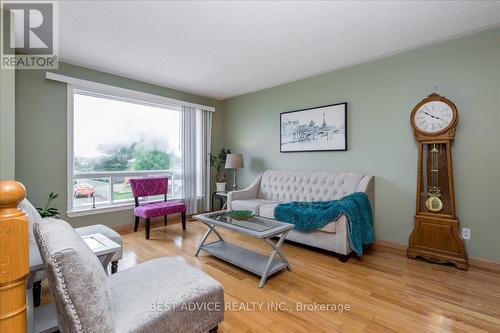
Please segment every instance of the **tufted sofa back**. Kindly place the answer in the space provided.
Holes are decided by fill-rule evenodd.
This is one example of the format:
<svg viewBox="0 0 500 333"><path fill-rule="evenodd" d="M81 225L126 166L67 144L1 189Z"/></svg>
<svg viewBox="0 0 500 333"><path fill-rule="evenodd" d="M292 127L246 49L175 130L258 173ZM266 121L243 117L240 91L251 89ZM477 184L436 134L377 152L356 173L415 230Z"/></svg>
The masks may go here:
<svg viewBox="0 0 500 333"><path fill-rule="evenodd" d="M372 200L372 193L366 193L371 191L373 186L373 176L358 173L346 172L301 171L290 171L268 170L262 174L258 195L258 198L278 201L282 202L295 201L323 201L339 199L353 192L365 192Z"/></svg>

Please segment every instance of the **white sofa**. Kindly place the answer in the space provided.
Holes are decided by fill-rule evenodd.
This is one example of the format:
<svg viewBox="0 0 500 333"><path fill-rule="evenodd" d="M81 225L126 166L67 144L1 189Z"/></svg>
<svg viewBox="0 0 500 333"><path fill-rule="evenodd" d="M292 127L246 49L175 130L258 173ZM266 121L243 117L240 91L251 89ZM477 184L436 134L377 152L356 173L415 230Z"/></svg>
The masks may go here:
<svg viewBox="0 0 500 333"><path fill-rule="evenodd" d="M268 170L258 176L250 186L242 190L233 191L228 193L228 210L252 210L262 217L274 219L274 208L280 203L295 201L325 201L339 199L353 192L364 192L368 195L373 211L374 203L374 177L370 175L347 172L292 171ZM346 261L351 251L348 241L347 234L346 216L342 215L337 220L330 223L321 229L309 232L301 232L293 230L288 234L287 239L296 242L338 253L341 261Z"/></svg>

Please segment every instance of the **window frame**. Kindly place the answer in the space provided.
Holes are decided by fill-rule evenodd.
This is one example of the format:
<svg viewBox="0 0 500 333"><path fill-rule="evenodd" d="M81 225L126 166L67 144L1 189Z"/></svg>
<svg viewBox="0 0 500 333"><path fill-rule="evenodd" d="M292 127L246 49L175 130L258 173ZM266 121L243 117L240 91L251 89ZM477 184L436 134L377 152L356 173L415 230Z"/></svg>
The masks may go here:
<svg viewBox="0 0 500 333"><path fill-rule="evenodd" d="M164 97L127 89L116 87L85 81L85 86L74 84L68 82L67 87L67 207L66 216L72 217L83 216L125 210L129 210L135 207L134 203L117 204L103 207L98 207L87 209L76 209L73 205L74 160L74 99L73 97L75 93L91 96L138 104L141 105L152 106L177 110L182 109L183 102L176 103L172 100ZM158 170L149 170L147 171L120 171L119 174L133 174L146 176L154 174L164 174L169 172ZM111 172L96 172L96 174L112 174L117 172L109 171ZM112 179L109 186L112 187Z"/></svg>

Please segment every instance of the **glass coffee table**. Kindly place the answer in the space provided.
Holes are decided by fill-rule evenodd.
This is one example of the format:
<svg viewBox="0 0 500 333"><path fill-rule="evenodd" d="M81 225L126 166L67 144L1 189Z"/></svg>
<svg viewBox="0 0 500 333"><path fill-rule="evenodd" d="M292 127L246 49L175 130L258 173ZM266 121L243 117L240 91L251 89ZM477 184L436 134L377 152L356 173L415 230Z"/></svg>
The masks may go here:
<svg viewBox="0 0 500 333"><path fill-rule="evenodd" d="M282 245L288 232L294 227L292 224L280 222L273 220L260 217L253 217L248 220L237 220L228 216L226 211L209 213L197 215L193 218L201 222L206 225L209 229L202 239L196 251L195 256L198 256L202 250L212 255L255 274L261 276L259 287L262 288L266 281L267 277L286 268L291 272L291 267L286 257L281 250ZM216 227L220 227L228 229L250 236L260 239L272 247L272 251L269 257L261 254L225 241L216 229ZM209 235L213 232L218 238L218 240L205 244ZM278 237L277 241L270 240L274 237Z"/></svg>

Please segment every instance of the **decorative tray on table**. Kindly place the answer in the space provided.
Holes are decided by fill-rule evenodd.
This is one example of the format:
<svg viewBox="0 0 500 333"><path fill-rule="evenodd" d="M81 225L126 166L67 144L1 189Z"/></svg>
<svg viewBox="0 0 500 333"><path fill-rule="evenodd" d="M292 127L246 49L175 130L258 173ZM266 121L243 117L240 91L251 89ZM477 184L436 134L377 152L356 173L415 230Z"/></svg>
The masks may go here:
<svg viewBox="0 0 500 333"><path fill-rule="evenodd" d="M255 216L257 214L256 213L250 210L235 210L227 212L227 216L237 220L248 220Z"/></svg>

